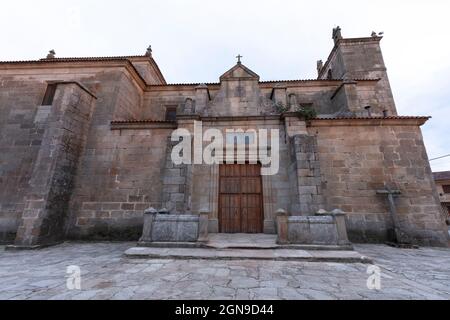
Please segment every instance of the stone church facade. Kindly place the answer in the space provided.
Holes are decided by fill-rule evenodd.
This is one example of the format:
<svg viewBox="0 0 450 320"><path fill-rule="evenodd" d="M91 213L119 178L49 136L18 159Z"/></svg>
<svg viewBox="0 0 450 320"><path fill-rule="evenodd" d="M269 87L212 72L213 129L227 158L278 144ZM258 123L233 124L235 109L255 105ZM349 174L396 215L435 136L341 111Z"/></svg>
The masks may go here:
<svg viewBox="0 0 450 320"><path fill-rule="evenodd" d="M276 233L276 211L282 209L294 216L314 215L319 209L345 211L349 239L356 242L379 242L388 240L393 224L389 202L381 190L399 190L395 202L398 228L416 242L427 245L448 245L448 237L420 128L430 117L401 116L397 113L380 47L381 37L343 38L338 27L333 33L334 46L326 62L317 64L318 78L313 80L261 81L258 75L240 62L222 75L217 83L195 84L167 84L149 49L144 56L85 58L57 58L52 51L44 60L0 62L0 241L23 246L49 245L65 240L137 240L141 234L144 210L150 207L167 209L171 213L208 214L208 232ZM195 123L201 121L203 129L279 129L280 169L276 175L262 176L258 165L207 164L175 165L170 159L175 143L169 138L175 129L184 128L192 132ZM298 112L304 108L316 110L316 116L307 118ZM247 191L234 190L240 181L246 181ZM244 213L249 215L246 225L239 222ZM230 213L235 214L239 220L232 220Z"/></svg>

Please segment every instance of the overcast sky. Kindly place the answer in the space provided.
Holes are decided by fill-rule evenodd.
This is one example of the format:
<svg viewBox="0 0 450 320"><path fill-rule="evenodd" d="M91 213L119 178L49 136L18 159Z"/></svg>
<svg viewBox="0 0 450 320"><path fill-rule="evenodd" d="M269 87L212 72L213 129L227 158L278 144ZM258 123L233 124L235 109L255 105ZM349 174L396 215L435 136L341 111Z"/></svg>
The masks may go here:
<svg viewBox="0 0 450 320"><path fill-rule="evenodd" d="M403 115L429 115L434 117L422 128L430 159L450 153L450 17L450 1L446 0L386 0L368 1L354 0L274 1L224 0L194 1L181 0L151 1L147 0L107 1L45 1L3 0L0 5L0 26L2 33L0 60L36 59L45 57L49 49L55 49L58 57L79 56L102 56L143 54L150 43L153 48L153 55L169 83L192 82L216 82L221 74L234 65L238 52L244 56L243 63L261 76L262 80L307 79L316 77L316 61L321 58L325 61L332 47L331 30L337 25L341 26L344 37L370 36L372 31L385 31L382 47L399 113ZM450 157L431 162L434 171L450 170Z"/></svg>

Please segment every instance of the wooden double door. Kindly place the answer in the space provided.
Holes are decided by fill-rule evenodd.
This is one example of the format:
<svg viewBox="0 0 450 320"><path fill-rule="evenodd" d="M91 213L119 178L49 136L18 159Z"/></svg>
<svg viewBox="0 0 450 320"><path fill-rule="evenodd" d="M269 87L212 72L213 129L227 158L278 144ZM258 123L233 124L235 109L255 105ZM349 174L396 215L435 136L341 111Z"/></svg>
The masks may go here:
<svg viewBox="0 0 450 320"><path fill-rule="evenodd" d="M263 210L263 203L261 169L260 165L245 164L241 165L237 164L225 164L220 166L219 215L219 228L221 233L263 233L263 221L264 217Z"/></svg>

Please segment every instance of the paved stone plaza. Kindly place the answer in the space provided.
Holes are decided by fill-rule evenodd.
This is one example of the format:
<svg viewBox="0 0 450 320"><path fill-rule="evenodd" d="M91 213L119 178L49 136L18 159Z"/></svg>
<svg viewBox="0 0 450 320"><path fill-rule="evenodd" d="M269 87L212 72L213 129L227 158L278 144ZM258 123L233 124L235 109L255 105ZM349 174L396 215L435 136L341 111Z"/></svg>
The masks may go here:
<svg viewBox="0 0 450 320"><path fill-rule="evenodd" d="M38 251L10 252L0 246L0 299L450 299L450 249L423 248L416 250L400 250L381 245L357 245L355 250L371 258L382 270L381 291L369 290L366 285L368 277L367 270L369 265L357 263L350 264L282 261L254 261L250 260L236 261L212 260L162 260L128 259L124 257L124 251L136 243L68 243ZM82 272L81 289L71 291L66 288L67 267L73 265L79 266Z"/></svg>

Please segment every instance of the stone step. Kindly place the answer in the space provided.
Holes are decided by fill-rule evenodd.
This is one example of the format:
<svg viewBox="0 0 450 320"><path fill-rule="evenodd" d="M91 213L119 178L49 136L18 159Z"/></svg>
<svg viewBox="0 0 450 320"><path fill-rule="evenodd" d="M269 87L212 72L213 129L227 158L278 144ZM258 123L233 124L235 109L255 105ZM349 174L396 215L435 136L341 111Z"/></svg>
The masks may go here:
<svg viewBox="0 0 450 320"><path fill-rule="evenodd" d="M220 250L223 249L243 249L264 250L271 249L275 250L284 249L306 250L335 251L353 251L353 245L342 245L338 246L334 245L293 245L263 244L252 244L232 243L228 244L209 242L206 243L198 242L141 242L137 244L138 247L161 248L193 248L216 249Z"/></svg>
<svg viewBox="0 0 450 320"><path fill-rule="evenodd" d="M367 264L372 263L371 259L362 255L355 251L312 250L284 249L229 249L185 248L168 248L146 247L135 247L127 250L124 255L128 258L145 259L163 259L186 260L259 260L282 261L328 262L345 263L363 263Z"/></svg>

